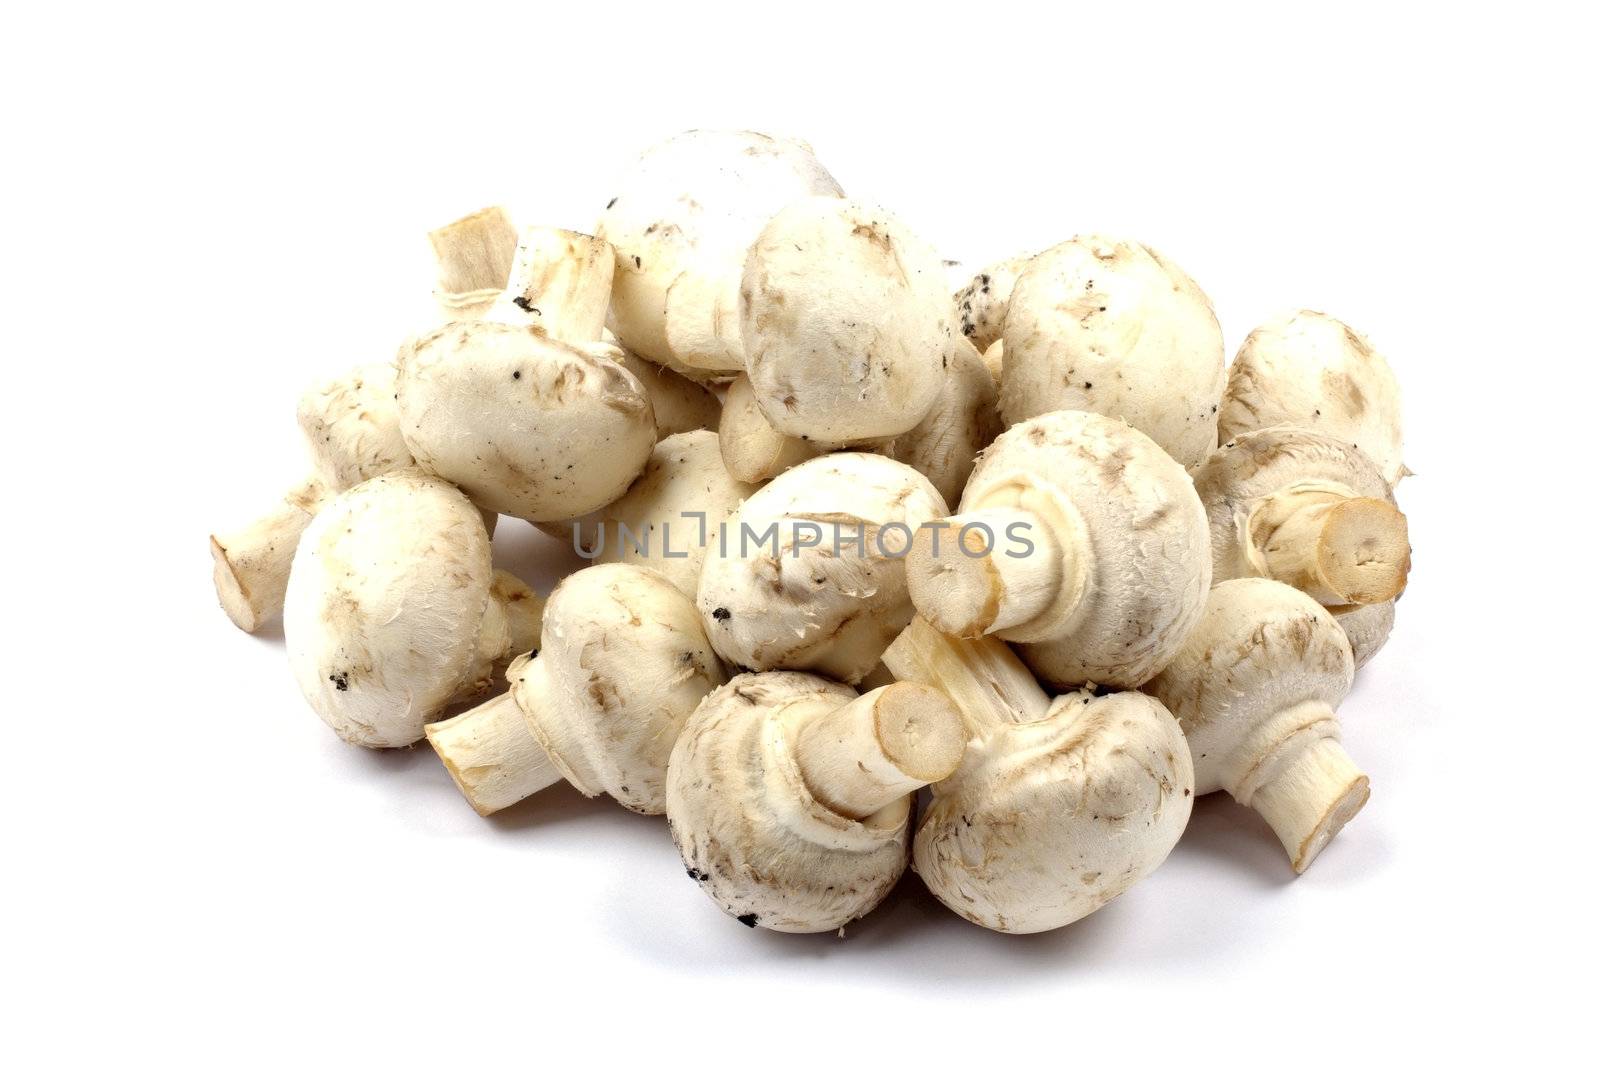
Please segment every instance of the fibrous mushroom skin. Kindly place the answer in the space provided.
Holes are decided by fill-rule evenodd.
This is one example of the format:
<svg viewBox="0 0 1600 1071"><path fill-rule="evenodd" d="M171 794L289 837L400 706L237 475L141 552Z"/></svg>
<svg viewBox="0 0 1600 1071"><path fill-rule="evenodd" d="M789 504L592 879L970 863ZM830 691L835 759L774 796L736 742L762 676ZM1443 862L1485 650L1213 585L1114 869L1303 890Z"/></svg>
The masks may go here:
<svg viewBox="0 0 1600 1071"><path fill-rule="evenodd" d="M1403 460L1400 390L1388 362L1366 339L1343 322L1318 311L1301 310L1261 325L1249 334L1230 367L1218 428L1222 443L1253 430L1284 424L1310 428L1356 445L1371 458L1392 486L1408 473Z"/></svg>
<svg viewBox="0 0 1600 1071"><path fill-rule="evenodd" d="M1404 585L1410 564L1404 517L1397 511L1391 486L1372 460L1352 444L1304 427L1281 426L1245 433L1223 445L1195 471L1195 486L1210 519L1214 582L1252 576L1273 578L1300 588L1332 609L1356 649L1358 669L1381 647L1393 622L1392 602ZM1294 516L1291 510L1320 515L1300 538L1315 545L1305 548L1281 547L1294 527L1283 521ZM1339 526L1327 520L1329 506L1357 512L1355 519ZM1388 604L1389 611L1364 614L1337 612L1375 604ZM1340 541L1352 543L1348 548L1330 545ZM1283 569L1286 560L1297 567Z"/></svg>
<svg viewBox="0 0 1600 1071"><path fill-rule="evenodd" d="M648 395L637 379L615 362L550 338L536 327L481 320L448 324L416 338L399 353L398 400L406 442L421 469L455 483L486 509L532 521L558 521L580 516L619 498L643 468L657 437Z"/></svg>
<svg viewBox="0 0 1600 1071"><path fill-rule="evenodd" d="M912 533L923 523L946 514L945 503L927 479L899 462L874 454L842 453L817 458L783 473L749 498L728 520L721 553L704 560L696 601L717 651L728 663L752 669L805 669L853 683L870 671L889 642L905 627L913 613L906 587L903 557Z"/></svg>
<svg viewBox="0 0 1600 1071"><path fill-rule="evenodd" d="M1186 468L1196 465L1215 448L1219 407L1224 387L1223 337L1209 299L1185 273L1145 245L1099 237L1078 237L1039 254L1028 263L1012 290L1003 330L1004 354L1000 409L1008 426L1053 410L1083 410L1120 418L1149 436Z"/></svg>
<svg viewBox="0 0 1600 1071"><path fill-rule="evenodd" d="M771 672L739 675L708 696L690 718L673 751L667 779L667 808L672 834L689 873L725 912L747 925L787 932L821 932L837 929L867 913L886 896L906 867L911 798L904 796L861 821L846 817L821 804L807 787L794 754L801 728L820 710L834 709L857 698L854 689L807 673Z"/></svg>
<svg viewBox="0 0 1600 1071"><path fill-rule="evenodd" d="M739 315L746 369L760 410L779 432L824 444L857 445L880 442L911 430L927 414L937 395L953 337L953 310L937 253L883 209L829 196L798 199L772 218L751 247L740 290Z"/></svg>
<svg viewBox="0 0 1600 1071"><path fill-rule="evenodd" d="M948 365L932 408L915 428L893 440L888 453L926 476L947 502L958 501L980 453L1001 431L995 383L977 350L959 338L952 343Z"/></svg>
<svg viewBox="0 0 1600 1071"><path fill-rule="evenodd" d="M1145 688L1177 717L1191 746L1198 793L1227 790L1236 800L1261 812L1282 841L1296 872L1303 872L1338 830L1366 803L1369 782L1341 747L1339 723L1334 711L1351 687L1355 668L1350 644L1329 612L1309 596L1277 581L1246 577L1221 583L1212 590L1203 616L1180 651Z"/></svg>
<svg viewBox="0 0 1600 1071"><path fill-rule="evenodd" d="M574 522L576 534L567 534L583 552L602 562L631 562L653 569L667 578L693 600L705 559L722 554L723 524L759 486L735 480L724 466L717 433L701 430L672 435L658 443L640 476L622 497L596 513Z"/></svg>
<svg viewBox="0 0 1600 1071"><path fill-rule="evenodd" d="M743 370L744 360L739 325L738 290L747 251L770 217L796 198L812 195L842 197L842 191L805 143L748 131L696 131L682 133L645 151L627 172L601 216L595 233L616 247L616 264L610 326L626 348L652 361L731 373Z"/></svg>
<svg viewBox="0 0 1600 1071"><path fill-rule="evenodd" d="M1202 610L1212 575L1205 513L1184 470L1146 436L1118 420L1080 411L1063 411L1034 418L1003 433L979 459L941 548L931 555L926 532L907 563L917 608L933 623L961 635L993 634L1021 645L1018 653L1038 675L1060 689L1092 683L1119 689L1135 688L1153 676L1180 646ZM1041 588L1030 597L1034 613L1009 622L1002 614L1010 605L1016 572L1038 570ZM976 520L996 529L989 555L972 559L958 547L959 529ZM1027 550L1006 540L1010 523L1026 525ZM977 570L986 571L975 584L949 584L950 579Z"/></svg>
<svg viewBox="0 0 1600 1071"><path fill-rule="evenodd" d="M1015 283L1032 258L1031 254L1015 256L988 266L954 295L961 334L982 354L1001 338L1007 311Z"/></svg>
<svg viewBox="0 0 1600 1071"><path fill-rule="evenodd" d="M945 905L976 924L1007 933L1032 933L1067 925L1106 905L1163 863L1185 828L1192 808L1194 773L1187 745L1176 721L1159 702L1133 691L1096 697L1083 690L1050 701L1014 655L996 639L959 640L940 634L919 617L886 652L884 661L899 679L922 682L944 690L967 719L972 738L960 767L950 778L933 784L933 802L921 819L914 841L914 870Z"/></svg>
<svg viewBox="0 0 1600 1071"><path fill-rule="evenodd" d="M452 702L486 692L514 653L534 645L541 601L517 579L491 569L488 536L479 513L458 489L412 470L374 478L338 496L320 511L301 538L285 596L284 631L289 661L303 695L325 722L347 741L370 747L404 747L422 738L424 724Z"/></svg>
<svg viewBox="0 0 1600 1071"><path fill-rule="evenodd" d="M412 466L412 457L401 433L399 412L395 401L397 372L392 362L361 367L345 375L318 382L302 395L297 408L297 421L309 447L316 472L325 484L336 490L347 489L363 481Z"/></svg>
<svg viewBox="0 0 1600 1071"><path fill-rule="evenodd" d="M518 242L517 232L504 209L493 205L430 232L428 236L436 261L437 280L434 295L439 321L447 322L476 319L485 315L500 296L507 282Z"/></svg>

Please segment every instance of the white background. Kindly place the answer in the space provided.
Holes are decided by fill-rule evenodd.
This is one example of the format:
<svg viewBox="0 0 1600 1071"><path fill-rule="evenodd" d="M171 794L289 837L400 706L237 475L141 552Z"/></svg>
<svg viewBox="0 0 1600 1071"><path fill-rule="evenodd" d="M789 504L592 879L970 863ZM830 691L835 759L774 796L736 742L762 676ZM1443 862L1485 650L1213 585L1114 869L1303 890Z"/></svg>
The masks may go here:
<svg viewBox="0 0 1600 1071"><path fill-rule="evenodd" d="M1553 7L1212 11L1206 4L1119 14L991 3L956 7L601 5L444 6L431 18L384 7L59 5L7 15L3 44L3 340L7 674L0 1055L9 1066L137 1059L208 1066L324 1059L373 1064L886 1065L1243 1066L1566 1053L1593 1013L1596 750L1593 438L1597 427L1594 31ZM722 916L684 874L663 825L561 787L490 821L473 816L427 748L378 755L341 745L298 698L276 634L241 635L214 605L204 537L265 507L301 466L291 408L309 378L389 356L428 305L427 229L488 203L506 202L520 220L588 229L635 152L688 126L744 126L805 136L850 194L884 203L945 252L973 264L1096 229L1149 241L1186 268L1212 296L1232 350L1258 320L1304 304L1347 318L1389 355L1405 387L1415 570L1394 638L1344 706L1347 744L1375 785L1371 805L1298 881L1263 824L1225 798L1205 799L1168 864L1113 905L1066 930L1026 939L987 933L949 914L912 879L843 939L752 932ZM548 588L560 556L506 521L501 562Z"/></svg>

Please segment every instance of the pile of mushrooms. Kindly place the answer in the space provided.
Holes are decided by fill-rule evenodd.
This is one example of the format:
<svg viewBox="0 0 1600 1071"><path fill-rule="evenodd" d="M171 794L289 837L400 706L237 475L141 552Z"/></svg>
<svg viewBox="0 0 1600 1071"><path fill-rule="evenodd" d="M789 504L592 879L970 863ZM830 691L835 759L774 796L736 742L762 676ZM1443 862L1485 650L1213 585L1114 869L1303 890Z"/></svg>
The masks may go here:
<svg viewBox="0 0 1600 1071"><path fill-rule="evenodd" d="M1024 933L1061 928L1111 903L1156 870L1182 840L1197 794L1224 791L1257 814L1301 874L1369 801L1370 779L1343 745L1337 707L1389 637L1410 568L1398 386L1386 360L1362 334L1327 314L1300 309L1253 329L1229 367L1212 302L1188 274L1148 244L1103 234L1072 237L994 262L951 294L945 261L904 219L846 194L805 142L750 132L688 131L646 151L612 187L597 188L593 234L513 223L504 209L486 208L433 230L429 318L397 333L396 357L310 386L296 408L310 475L257 520L210 537L216 595L229 618L247 633L280 615L289 665L308 706L345 742L374 749L427 745L479 815L527 805L556 781L666 821L688 878L739 924L788 932L837 931L876 908L908 869L954 914L994 931ZM533 524L584 561L545 596L493 565L496 524Z"/></svg>

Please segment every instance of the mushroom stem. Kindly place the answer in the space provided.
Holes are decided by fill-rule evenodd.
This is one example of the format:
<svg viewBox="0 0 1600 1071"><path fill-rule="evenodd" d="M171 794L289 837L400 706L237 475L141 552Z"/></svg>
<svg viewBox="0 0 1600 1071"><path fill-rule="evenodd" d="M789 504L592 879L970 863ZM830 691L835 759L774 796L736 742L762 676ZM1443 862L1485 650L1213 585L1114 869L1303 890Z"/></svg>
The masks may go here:
<svg viewBox="0 0 1600 1071"><path fill-rule="evenodd" d="M1029 510L1000 506L952 516L944 523L926 525L916 533L906 565L911 598L920 613L940 630L956 636L973 639L1028 623L1047 609L1057 599L1063 575L1061 546L1045 524ZM1009 542L1012 532L1025 532L1031 547L1026 553Z"/></svg>
<svg viewBox="0 0 1600 1071"><path fill-rule="evenodd" d="M614 251L607 241L582 233L547 227L530 227L523 229L504 292L495 302L489 317L509 322L528 322L541 327L552 338L571 344L599 341L610 299L615 262Z"/></svg>
<svg viewBox="0 0 1600 1071"><path fill-rule="evenodd" d="M487 691L493 686L514 655L539 648L545 600L514 575L497 569L493 574L479 638L477 656L465 685L467 691Z"/></svg>
<svg viewBox="0 0 1600 1071"><path fill-rule="evenodd" d="M1282 842L1296 874L1303 873L1343 826L1360 811L1370 796L1369 779L1353 762L1340 743L1338 723L1331 705L1319 700L1307 700L1268 720L1264 728L1270 734L1283 731L1283 737L1265 747L1246 747L1244 754L1255 757L1240 782L1229 786L1230 793L1262 815Z"/></svg>
<svg viewBox="0 0 1600 1071"><path fill-rule="evenodd" d="M449 321L479 318L489 309L505 288L517 243L517 233L504 209L497 206L484 209L430 232L428 237L436 259L437 279L435 297L444 318Z"/></svg>
<svg viewBox="0 0 1600 1071"><path fill-rule="evenodd" d="M795 757L806 786L819 801L838 814L860 821L923 786L948 777L959 765L968 737L959 712L943 694L931 687L910 683L895 683L871 692L811 720L799 731Z"/></svg>
<svg viewBox="0 0 1600 1071"><path fill-rule="evenodd" d="M1249 519L1249 538L1266 576L1296 587L1328 606L1365 605L1392 600L1404 589L1411 559L1406 518L1393 504L1376 498L1360 498L1332 491L1296 489L1269 496Z"/></svg>
<svg viewBox="0 0 1600 1071"><path fill-rule="evenodd" d="M452 718L425 726L426 737L466 799L480 815L490 815L564 779L560 771L529 730L522 713L512 694L504 694Z"/></svg>
<svg viewBox="0 0 1600 1071"><path fill-rule="evenodd" d="M914 681L934 687L947 694L961 713L973 738L982 738L1003 725L1034 722L1046 716L1051 701L1029 671L1004 643L991 637L963 641L942 633L918 616L885 651L882 663L901 681Z"/></svg>
<svg viewBox="0 0 1600 1071"><path fill-rule="evenodd" d="M239 531L209 538L214 562L214 581L219 600L228 617L243 631L252 632L282 611L290 569L300 536L331 493L321 481L313 476L287 493L272 511Z"/></svg>

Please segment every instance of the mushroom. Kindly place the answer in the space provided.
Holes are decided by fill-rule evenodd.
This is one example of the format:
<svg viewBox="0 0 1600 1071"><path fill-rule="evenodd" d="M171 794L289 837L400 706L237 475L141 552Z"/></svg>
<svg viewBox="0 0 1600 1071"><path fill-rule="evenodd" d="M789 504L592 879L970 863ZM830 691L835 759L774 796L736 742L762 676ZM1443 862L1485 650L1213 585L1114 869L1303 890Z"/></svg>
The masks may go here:
<svg viewBox="0 0 1600 1071"><path fill-rule="evenodd" d="M1329 607L1330 612L1343 630L1351 646L1354 659L1354 668L1358 671L1368 664L1385 645L1392 631L1395 619L1396 599L1364 606Z"/></svg>
<svg viewBox="0 0 1600 1071"><path fill-rule="evenodd" d="M641 384L649 396L658 434L661 439L684 432L717 428L721 418L722 404L711 390L667 367L644 360L613 342L604 340L584 346L585 351L614 361L629 371Z"/></svg>
<svg viewBox="0 0 1600 1071"><path fill-rule="evenodd" d="M502 207L488 207L430 232L428 237L435 256L437 278L434 297L441 322L476 319L486 314L502 293L509 275L518 241L517 231Z"/></svg>
<svg viewBox="0 0 1600 1071"><path fill-rule="evenodd" d="M1016 281L1032 259L1032 253L1015 256L988 266L954 295L962 335L980 352L985 352L1001 338L1007 310Z"/></svg>
<svg viewBox="0 0 1600 1071"><path fill-rule="evenodd" d="M735 480L725 468L716 433L700 430L671 435L657 444L642 473L623 496L596 513L573 522L573 545L582 555L604 562L633 562L656 570L693 600L705 558L722 554L724 521L759 487Z"/></svg>
<svg viewBox="0 0 1600 1071"><path fill-rule="evenodd" d="M1262 578L1242 578L1221 583L1212 590L1201 620L1172 661L1146 686L1180 721L1194 756L1197 792L1226 789L1237 801L1258 811L1281 840L1296 873L1302 873L1369 798L1369 782L1342 747L1335 709L1351 687L1355 668L1349 642L1329 612L1309 596L1286 585Z"/></svg>
<svg viewBox="0 0 1600 1071"><path fill-rule="evenodd" d="M244 528L210 537L214 584L222 607L238 628L251 633L281 612L295 547L306 526L332 495L376 476L408 467L413 463L400 432L394 397L396 372L392 365L380 364L357 368L350 373L312 385L300 399L297 415L315 474L290 490L274 508Z"/></svg>
<svg viewBox="0 0 1600 1071"><path fill-rule="evenodd" d="M958 712L937 690L900 682L858 697L850 687L801 672L741 674L708 696L690 718L673 751L667 777L667 812L672 833L688 873L724 911L745 925L787 932L822 932L839 928L874 908L894 885L905 868L912 792L949 775L959 764L967 738Z"/></svg>
<svg viewBox="0 0 1600 1071"><path fill-rule="evenodd" d="M1389 612L1367 615L1335 614L1357 651L1358 668L1381 646L1393 621L1392 601L1404 590L1410 563L1406 517L1396 508L1391 487L1376 465L1357 447L1319 432L1288 425L1244 433L1223 446L1195 471L1195 486L1210 519L1214 582L1252 576L1272 578L1298 588L1333 610L1388 604Z"/></svg>
<svg viewBox="0 0 1600 1071"><path fill-rule="evenodd" d="M1026 266L1012 290L1003 328L1004 364L999 407L1008 426L1056 409L1085 410L1123 419L1155 441L1186 468L1199 464L1216 446L1217 412L1224 386L1223 338L1209 299L1185 273L1145 245L1093 236L1075 238L1037 255Z"/></svg>
<svg viewBox="0 0 1600 1071"><path fill-rule="evenodd" d="M853 684L870 671L889 642L905 627L913 612L906 589L903 556L916 528L947 512L942 499L925 477L899 462L874 454L842 453L817 458L786 471L749 498L728 520L720 554L705 558L696 599L714 646L726 662L751 669L809 669Z"/></svg>
<svg viewBox="0 0 1600 1071"><path fill-rule="evenodd" d="M1065 926L1099 909L1156 869L1178 841L1190 816L1195 779L1189 751L1177 722L1158 701L1134 691L1097 696L1082 690L1050 700L1014 654L994 637L966 641L943 635L918 617L884 654L884 662L899 680L921 682L944 691L963 715L972 738L958 771L932 786L933 802L923 815L914 840L914 868L939 901L973 923L1006 933L1031 933Z"/></svg>
<svg viewBox="0 0 1600 1071"><path fill-rule="evenodd" d="M809 195L842 196L842 191L805 143L747 131L688 131L646 150L630 168L603 212L595 232L615 247L617 268L612 296L611 327L625 348L651 361L728 373L742 370L744 363L739 324L738 291L748 249L770 217L790 202Z"/></svg>
<svg viewBox="0 0 1600 1071"><path fill-rule="evenodd" d="M952 342L949 364L932 408L916 427L892 441L888 454L914 468L930 480L947 503L958 500L979 454L1001 431L995 383L978 352L962 338Z"/></svg>
<svg viewBox="0 0 1600 1071"><path fill-rule="evenodd" d="M785 435L772 426L760 409L748 377L741 374L729 384L723 402L718 431L724 462L729 472L740 481L754 483L765 481L794 466L827 451L822 446L797 437Z"/></svg>
<svg viewBox="0 0 1600 1071"><path fill-rule="evenodd" d="M998 390L1003 378L1004 358L1004 345L1003 340L997 340L984 351L983 360Z"/></svg>
<svg viewBox="0 0 1600 1071"><path fill-rule="evenodd" d="M969 639L988 634L1025 645L1019 653L1033 670L1060 688L1090 683L1132 689L1150 678L1172 656L1200 614L1212 576L1205 513L1184 470L1145 435L1118 420L1086 412L1062 410L1010 427L983 455L968 481L958 514L917 532L905 567L911 598L918 612L940 631Z"/></svg>
<svg viewBox="0 0 1600 1071"><path fill-rule="evenodd" d="M289 662L303 695L321 718L345 741L369 747L402 747L422 739L425 724L452 703L486 693L514 653L531 648L537 638L542 600L516 578L491 568L489 536L477 510L457 488L412 469L376 477L337 496L316 515L301 537L284 599L284 631Z"/></svg>
<svg viewBox="0 0 1600 1071"><path fill-rule="evenodd" d="M587 797L606 792L628 809L647 814L664 814L666 766L680 730L701 699L728 679L708 642L692 600L657 573L634 565L606 564L575 572L559 584L546 603L539 652L518 657L506 672L512 690L460 715L426 726L427 738L465 797L480 815L492 814L564 778Z"/></svg>
<svg viewBox="0 0 1600 1071"><path fill-rule="evenodd" d="M397 397L405 440L420 467L461 487L482 507L534 522L565 520L583 515L619 498L642 469L657 438L650 399L640 381L597 349L613 265L598 238L534 227L524 231L507 289L484 319L446 324L412 340L400 350Z"/></svg>
<svg viewBox="0 0 1600 1071"><path fill-rule="evenodd" d="M750 250L740 291L739 315L746 368L759 409L779 432L825 444L854 445L877 443L912 430L930 410L940 388L953 335L953 306L943 282L940 256L883 209L833 197L806 197L792 203L770 219Z"/></svg>
<svg viewBox="0 0 1600 1071"><path fill-rule="evenodd" d="M1401 404L1398 385L1386 359L1371 346L1367 339L1339 320L1320 312L1301 310L1257 327L1246 339L1230 368L1219 423L1220 441L1225 442L1247 432L1282 424L1312 428L1353 444L1369 456L1392 486L1409 473L1402 460Z"/></svg>

